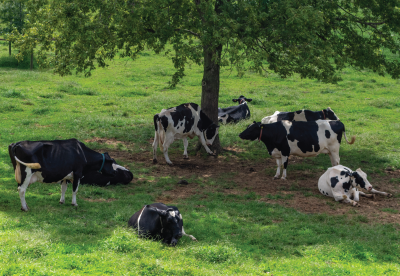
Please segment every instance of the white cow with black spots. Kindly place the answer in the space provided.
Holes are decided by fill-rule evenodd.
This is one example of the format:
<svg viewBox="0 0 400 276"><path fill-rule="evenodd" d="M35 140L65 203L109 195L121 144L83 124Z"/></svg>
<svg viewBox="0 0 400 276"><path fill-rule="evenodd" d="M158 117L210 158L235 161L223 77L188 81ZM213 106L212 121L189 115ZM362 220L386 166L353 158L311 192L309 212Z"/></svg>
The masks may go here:
<svg viewBox="0 0 400 276"><path fill-rule="evenodd" d="M372 186L367 179L367 174L359 168L355 171L353 171L347 167L341 165L337 165L328 169L320 178L318 182L318 189L322 194L327 196L332 197L337 201L341 201L345 203L349 203L354 206L358 206L359 197L360 195L365 197L374 198L374 194L379 194L389 197L393 196L388 193L378 191L372 188ZM358 186L369 191L373 194L366 194L358 190L357 187Z"/></svg>

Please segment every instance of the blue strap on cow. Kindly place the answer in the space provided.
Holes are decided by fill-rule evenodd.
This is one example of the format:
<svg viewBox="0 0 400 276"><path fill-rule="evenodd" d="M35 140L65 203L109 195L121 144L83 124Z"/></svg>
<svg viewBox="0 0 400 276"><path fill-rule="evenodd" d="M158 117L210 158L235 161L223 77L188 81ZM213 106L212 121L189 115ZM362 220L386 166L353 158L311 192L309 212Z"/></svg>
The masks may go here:
<svg viewBox="0 0 400 276"><path fill-rule="evenodd" d="M102 170L105 163L105 158L104 154L102 154L103 160L101 167L99 171L100 174Z"/></svg>

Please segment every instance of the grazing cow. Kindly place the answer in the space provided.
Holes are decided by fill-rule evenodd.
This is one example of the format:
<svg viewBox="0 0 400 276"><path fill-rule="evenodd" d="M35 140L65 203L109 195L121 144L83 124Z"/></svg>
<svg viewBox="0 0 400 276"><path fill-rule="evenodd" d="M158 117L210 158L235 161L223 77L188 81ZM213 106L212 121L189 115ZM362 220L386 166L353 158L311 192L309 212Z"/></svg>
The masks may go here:
<svg viewBox="0 0 400 276"><path fill-rule="evenodd" d="M286 179L286 171L289 156L292 155L305 157L316 156L321 153L329 154L331 160L332 166L338 165L340 161L339 150L343 132L347 143L353 144L356 138L353 136L351 142L347 141L344 124L339 121L335 121L317 120L319 121L299 122L282 121L270 124L263 124L255 122L247 127L238 137L247 140L254 140L258 139L265 144L270 155L276 159L278 167L275 177L276 180L280 175L280 168L283 163L284 167L282 179Z"/></svg>
<svg viewBox="0 0 400 276"><path fill-rule="evenodd" d="M212 122L203 111L199 109L198 104L190 103L167 109L163 109L159 114L154 115L155 136L153 144L153 163L157 163L156 151L158 143L161 150L164 154L166 162L170 165L173 165L168 156L168 149L174 140L183 139L184 147L184 158L188 159L187 148L188 144L187 137L192 139L197 135L208 154L214 154L207 146L211 146L218 132L219 126Z"/></svg>
<svg viewBox="0 0 400 276"><path fill-rule="evenodd" d="M218 118L219 122L221 122L225 124L230 122L234 122L235 123L243 119L246 119L250 117L250 111L247 102L251 102L252 100L241 95L238 99L232 99L233 102L237 102L240 103L236 106L233 106L225 108L218 108Z"/></svg>
<svg viewBox="0 0 400 276"><path fill-rule="evenodd" d="M128 226L137 229L139 236L142 236L152 238L161 238L162 241L170 245L175 246L180 238L184 235L190 237L193 241L197 241L196 238L191 235L186 234L183 227L183 219L177 207L173 206L168 206L162 203L154 203L149 205L145 205L142 209L134 214L128 221Z"/></svg>
<svg viewBox="0 0 400 276"><path fill-rule="evenodd" d="M84 173L81 179L80 184L88 184L98 186L105 186L112 185L120 183L121 184L127 184L131 182L133 178L133 174L127 169L126 168L115 163L111 164L116 172L114 176L108 176L101 173L97 171L91 171Z"/></svg>
<svg viewBox="0 0 400 276"><path fill-rule="evenodd" d="M50 183L61 182L61 191L62 193L60 201L62 205L65 201L65 193L67 189L67 181L71 181L73 184L72 205L77 207L76 196L82 176L92 171L99 171L105 176L110 177L115 176L117 167L115 166L115 162L107 153L101 154L88 148L81 142L76 139L70 139L68 140L40 141L23 141L15 143L9 145L9 153L15 172L15 178L18 184L18 189L23 211L27 211L28 207L25 198L25 193L29 185L35 182Z"/></svg>
<svg viewBox="0 0 400 276"><path fill-rule="evenodd" d="M301 110L293 112L281 112L277 111L272 115L263 118L261 122L263 124L267 124L274 123L274 122L286 120L291 121L306 121L327 120L325 119L332 120L339 120L339 119L334 112L329 106L328 108L321 111L319 111Z"/></svg>
<svg viewBox="0 0 400 276"><path fill-rule="evenodd" d="M367 179L367 174L365 173L359 168L354 172L350 169L346 167L341 165L337 165L328 169L319 179L318 184L318 189L322 194L327 196L332 197L337 201L341 201L345 203L349 203L354 206L358 205L359 197L360 195L366 197L374 198L374 194L378 194L385 195L383 196L391 197L392 195L388 193L378 191L372 188L372 186ZM367 194L357 190L357 186L367 190L373 193L373 194Z"/></svg>

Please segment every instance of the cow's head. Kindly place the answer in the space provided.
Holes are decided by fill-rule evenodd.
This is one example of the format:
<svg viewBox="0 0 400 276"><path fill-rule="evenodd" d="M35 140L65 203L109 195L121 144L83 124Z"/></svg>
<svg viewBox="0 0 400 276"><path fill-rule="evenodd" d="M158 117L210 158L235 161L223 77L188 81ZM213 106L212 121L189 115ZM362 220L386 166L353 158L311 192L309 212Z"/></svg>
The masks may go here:
<svg viewBox="0 0 400 276"><path fill-rule="evenodd" d="M325 115L326 119L333 120L339 120L339 119L332 109L329 106L328 108L323 110L323 111Z"/></svg>
<svg viewBox="0 0 400 276"><path fill-rule="evenodd" d="M96 171L101 172L103 175L108 176L113 176L116 174L116 170L115 166L112 165L117 163L111 158L107 152L103 153L105 154L100 154L96 153L95 155L88 157L87 156L88 162L84 169L84 174L85 172Z"/></svg>
<svg viewBox="0 0 400 276"><path fill-rule="evenodd" d="M352 177L354 177L354 180L357 186L358 184L360 187L369 191L372 190L372 186L367 179L367 174L363 172L359 167L357 170L352 173Z"/></svg>
<svg viewBox="0 0 400 276"><path fill-rule="evenodd" d="M147 205L146 207L153 210L157 212L160 217L163 237L163 241L172 246L176 245L182 236L182 228L183 224L182 217L179 211L172 208L168 208L167 210L161 210L157 208Z"/></svg>
<svg viewBox="0 0 400 276"><path fill-rule="evenodd" d="M246 140L253 140L251 141L258 139L260 136L261 126L261 122L256 123L255 121L251 124L241 133L239 135L240 138Z"/></svg>
<svg viewBox="0 0 400 276"><path fill-rule="evenodd" d="M233 102L238 102L239 104L239 105L246 102L251 102L252 100L252 99L244 97L242 94L238 99L232 99Z"/></svg>
<svg viewBox="0 0 400 276"><path fill-rule="evenodd" d="M133 174L129 170L124 167L119 165L115 161L112 165L115 172L113 175L108 175L101 173L97 170L93 171L88 170L84 170L82 180L81 178L81 183L94 185L101 186L106 186L115 184L119 183L123 184L127 184L131 182L133 178Z"/></svg>
<svg viewBox="0 0 400 276"><path fill-rule="evenodd" d="M212 124L208 126L208 128L203 131L204 136L206 144L209 146L211 146L213 143L216 136L218 135L219 129L220 126L219 126L214 123L212 123Z"/></svg>

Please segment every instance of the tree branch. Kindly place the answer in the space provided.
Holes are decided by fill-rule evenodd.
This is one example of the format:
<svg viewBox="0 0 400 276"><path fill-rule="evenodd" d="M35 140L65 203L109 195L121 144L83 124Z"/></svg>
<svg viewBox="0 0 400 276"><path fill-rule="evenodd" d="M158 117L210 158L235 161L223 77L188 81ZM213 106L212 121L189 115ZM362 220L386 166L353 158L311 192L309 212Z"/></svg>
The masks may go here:
<svg viewBox="0 0 400 276"><path fill-rule="evenodd" d="M192 31L185 29L176 28L175 31L185 31L194 35L195 36L200 37L198 38L202 37L198 34Z"/></svg>

